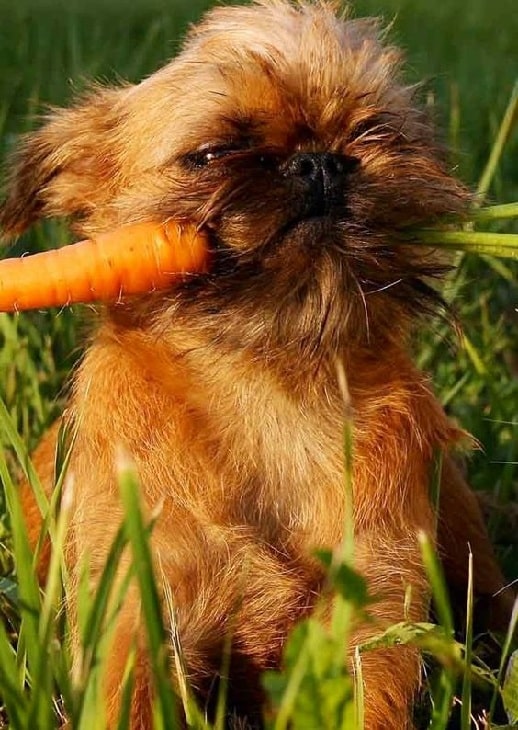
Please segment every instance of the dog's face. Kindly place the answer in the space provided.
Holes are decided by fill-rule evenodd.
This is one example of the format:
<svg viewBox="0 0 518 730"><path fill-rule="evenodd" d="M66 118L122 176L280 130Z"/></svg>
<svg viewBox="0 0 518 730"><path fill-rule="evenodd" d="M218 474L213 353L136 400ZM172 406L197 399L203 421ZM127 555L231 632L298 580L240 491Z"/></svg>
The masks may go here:
<svg viewBox="0 0 518 730"><path fill-rule="evenodd" d="M398 232L410 225L429 225L443 215L460 211L467 200L466 191L448 174L437 152L425 115L413 106L412 91L398 81L399 53L380 42L378 25L372 21L338 19L329 8L274 0L252 6L214 9L189 36L180 57L137 86L97 91L73 109L57 112L44 129L30 137L20 157L12 191L0 219L7 232L18 232L40 215L79 215L85 234L135 220L175 218L192 220L209 229L214 253L212 272L191 285L189 294L207 313L239 312L255 332L265 324L277 339L304 342L312 350L326 342L333 349L346 341L391 338L409 319L436 299L425 280L442 270L428 250L398 244Z"/></svg>

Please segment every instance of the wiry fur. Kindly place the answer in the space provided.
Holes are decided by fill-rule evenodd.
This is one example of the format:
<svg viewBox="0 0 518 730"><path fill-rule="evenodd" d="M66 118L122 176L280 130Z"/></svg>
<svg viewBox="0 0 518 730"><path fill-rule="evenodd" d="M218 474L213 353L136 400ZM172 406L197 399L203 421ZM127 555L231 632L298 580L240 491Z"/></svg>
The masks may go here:
<svg viewBox="0 0 518 730"><path fill-rule="evenodd" d="M74 476L74 515L68 543L71 567L87 554L94 579L98 575L122 515L114 470L115 449L122 444L136 463L148 509L163 505L152 539L156 558L172 591L189 679L203 701L210 703L224 638L233 622L230 698L234 716L260 724L260 671L278 666L287 632L316 602L323 576L311 555L315 547L338 545L343 519L342 399L336 380L336 359L343 363L350 391L354 430L354 501L357 565L381 599L372 609L381 626L402 620L405 589L412 585L411 619L425 619L428 592L417 542L418 529L434 535L434 516L427 490L434 453L445 451L439 543L452 584L465 586L468 541L475 554L475 585L479 594L493 594L502 584L475 500L454 465L450 452L463 436L446 418L423 375L413 367L407 351L413 324L440 300L429 283L444 267L426 248L399 245L402 230L462 211L470 195L446 170L427 120L399 76L400 54L382 41L376 21L341 19L330 6L270 0L248 6L214 9L190 34L180 56L139 85L95 90L71 109L56 111L20 150L0 221L6 234L17 234L41 215L72 216L77 232L91 234L137 220L173 218L193 220L210 231L214 250L214 268L170 292L146 296L107 308L75 378L68 416L78 429L71 469ZM366 730L401 730L411 726L411 702L419 680L418 654L409 647L372 652L364 656ZM331 215L316 219L300 216L305 199L298 183L284 173L290 158L299 151L339 153L358 160ZM133 591L124 605L106 679L107 699L112 722L117 709L122 668L135 631L140 632L138 595ZM150 728L150 683L143 640L133 708L133 728ZM52 433L35 454L43 478L52 484ZM206 146L232 148L206 165L200 163ZM27 512L33 533L40 521L27 493ZM357 627L355 642L365 638L374 628Z"/></svg>

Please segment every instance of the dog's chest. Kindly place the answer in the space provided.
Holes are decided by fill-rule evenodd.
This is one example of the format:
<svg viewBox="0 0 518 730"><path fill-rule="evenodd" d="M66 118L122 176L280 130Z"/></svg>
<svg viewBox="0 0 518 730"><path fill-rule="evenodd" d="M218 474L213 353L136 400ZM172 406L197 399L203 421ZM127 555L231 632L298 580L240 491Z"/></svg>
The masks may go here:
<svg viewBox="0 0 518 730"><path fill-rule="evenodd" d="M343 510L343 463L342 436L343 426L339 405L331 402L324 395L303 401L272 383L269 377L260 374L252 378L236 378L231 386L213 394L207 402L204 415L206 440L201 461L207 479L209 500L215 521L255 528L267 541L283 540L292 535L306 536L315 544L334 542L339 536Z"/></svg>
<svg viewBox="0 0 518 730"><path fill-rule="evenodd" d="M75 416L81 424L81 449L76 449L78 478L83 484L85 501L95 503L107 480L101 469L120 442L136 461L145 502L152 508L165 504L164 527L169 534L188 524L254 533L259 540L279 545L295 539L313 545L333 543L340 539L343 510L343 420L340 400L329 384L307 387L302 396L286 387L265 368L250 367L250 362L233 354L213 354L209 363L207 348L192 348L189 355L180 359L161 353L155 341L152 348L125 333L122 344L111 339L90 350L76 380ZM103 417L98 403L104 403Z"/></svg>

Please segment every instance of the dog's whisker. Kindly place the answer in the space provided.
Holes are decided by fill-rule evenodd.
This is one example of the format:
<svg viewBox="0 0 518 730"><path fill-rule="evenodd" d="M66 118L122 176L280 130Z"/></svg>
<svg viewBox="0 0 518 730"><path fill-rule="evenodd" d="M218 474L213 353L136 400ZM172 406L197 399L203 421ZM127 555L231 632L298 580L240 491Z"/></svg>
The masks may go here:
<svg viewBox="0 0 518 730"><path fill-rule="evenodd" d="M374 294L383 292L401 283L404 280L401 278L395 280L377 288L362 292L365 297Z"/></svg>

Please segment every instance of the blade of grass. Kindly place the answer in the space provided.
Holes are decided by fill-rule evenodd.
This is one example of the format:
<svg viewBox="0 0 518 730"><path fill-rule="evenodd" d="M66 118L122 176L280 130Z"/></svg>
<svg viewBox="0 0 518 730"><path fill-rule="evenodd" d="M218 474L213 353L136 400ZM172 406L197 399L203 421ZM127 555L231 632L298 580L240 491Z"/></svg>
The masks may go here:
<svg viewBox="0 0 518 730"><path fill-rule="evenodd" d="M449 147L453 152L455 156L457 156L460 148L459 139L460 141L460 122L461 118L459 84L452 81L450 85L450 106L448 138L449 142Z"/></svg>
<svg viewBox="0 0 518 730"><path fill-rule="evenodd" d="M78 610L83 616L81 623L83 627L81 634L82 650L82 660L78 677L76 677L76 699L70 711L74 721L73 725L79 727L85 710L84 704L88 695L89 685L96 682L94 667L101 663L102 644L109 639L108 627L115 622L106 619L123 551L127 543L127 537L124 528L120 527L116 534L111 546L100 578L96 586L95 597L91 605L86 608L84 604L89 600L85 590L88 573L83 573L83 579L80 583L82 588L77 599L81 606ZM115 603L117 607L121 605L129 584L129 578L125 578L118 587L118 592Z"/></svg>
<svg viewBox="0 0 518 730"><path fill-rule="evenodd" d="M429 537L425 532L420 532L418 536L424 565L431 588L438 619L448 637L454 637L454 624L445 581L442 569L436 555ZM455 673L453 668L449 666L444 666L440 675L438 689L434 698L432 714L429 726L431 730L445 730L452 708L455 691Z"/></svg>
<svg viewBox="0 0 518 730"><path fill-rule="evenodd" d="M18 666L15 652L9 640L2 621L0 619L0 683L2 699L5 705L10 724L14 728L23 728L27 727L26 720L28 712L28 705L27 698L18 680Z"/></svg>
<svg viewBox="0 0 518 730"><path fill-rule="evenodd" d="M446 394L442 396L441 400L443 408L446 408L450 403L463 389L468 381L469 381L470 373L466 372L455 384Z"/></svg>
<svg viewBox="0 0 518 730"><path fill-rule="evenodd" d="M468 579L467 594L466 617L465 656L464 657L464 670L462 690L461 723L461 730L471 730L471 700L472 696L471 687L471 674L473 635L473 555L470 547L468 559Z"/></svg>
<svg viewBox="0 0 518 730"><path fill-rule="evenodd" d="M498 674L497 677L497 682L494 688L489 711L489 725L491 726L492 719L495 711L499 692L502 686L505 673L506 664L513 645L513 640L518 627L518 597L514 603L511 620L507 631L505 640L502 649Z"/></svg>
<svg viewBox="0 0 518 730"><path fill-rule="evenodd" d="M344 468L344 511L343 538L338 556L340 562L349 562L352 566L354 559L354 522L353 499L353 426L351 402L344 365L342 361L336 360L336 366L337 378L342 400L343 424L343 446Z"/></svg>
<svg viewBox="0 0 518 730"><path fill-rule="evenodd" d="M491 257L483 257L483 262L489 266L502 280L507 282L509 285L513 286L515 281L515 276L513 270L513 266L511 262L504 262L503 258Z"/></svg>
<svg viewBox="0 0 518 730"><path fill-rule="evenodd" d="M48 573L39 620L39 640L41 646L50 648L54 641L56 619L62 605L63 597L62 568L66 537L72 506L70 490L67 490L67 499L63 500L62 508L59 517L49 565ZM49 655L41 653L40 658L40 664L32 669L33 679L33 688L28 717L28 727L37 727L41 721L39 715L41 702L38 695L43 695L42 699L53 696L53 671L49 671ZM50 662L51 668L54 663Z"/></svg>
<svg viewBox="0 0 518 730"><path fill-rule="evenodd" d="M429 488L430 498L434 513L435 525L435 533L437 530L437 525L439 513L439 509L443 461L443 451L439 448L434 455L432 466L432 471Z"/></svg>
<svg viewBox="0 0 518 730"><path fill-rule="evenodd" d="M95 598L90 611L86 619L84 631L82 638L83 642L86 647L94 647L98 642L102 633L103 623L109 606L111 590L115 581L123 551L127 543L127 537L124 529L120 527L116 534L107 557L100 580L96 585Z"/></svg>
<svg viewBox="0 0 518 730"><path fill-rule="evenodd" d="M176 675L176 680L188 728L205 728L206 724L193 696L188 683L188 674L183 654L177 623L173 596L171 587L165 576L162 566L161 561L159 561L163 586L165 607L167 611L168 621L173 652L173 658ZM220 697L218 693L218 708L216 714L218 716ZM215 729L216 730L218 721L216 716ZM223 676L225 676L223 667L221 671Z"/></svg>
<svg viewBox="0 0 518 730"><path fill-rule="evenodd" d="M275 719L274 730L287 730L290 718L293 712L298 691L305 676L310 658L310 651L309 640L306 640L298 656L294 667L283 695L281 704Z"/></svg>
<svg viewBox="0 0 518 730"><path fill-rule="evenodd" d="M18 581L19 599L22 615L22 625L27 635L27 651L30 659L30 663L34 666L38 664L40 649L38 638L38 619L40 611L40 599L39 588L32 567L32 556L18 491L12 480L8 470L4 452L0 448L0 477L3 483L12 532L12 538ZM5 416L10 421L8 414L0 412L0 426Z"/></svg>
<svg viewBox="0 0 518 730"><path fill-rule="evenodd" d="M121 704L117 725L117 730L126 730L130 727L132 698L135 679L135 673L137 650L135 643L134 643L129 653L124 674L122 681Z"/></svg>
<svg viewBox="0 0 518 730"><path fill-rule="evenodd" d="M492 147L488 161L480 178L477 188L477 196L479 201L482 201L487 195L502 155L505 146L510 136L515 124L517 118L518 102L518 81L516 81L507 107L504 113L499 129Z"/></svg>
<svg viewBox="0 0 518 730"><path fill-rule="evenodd" d="M42 515L46 514L48 510L48 501L36 471L33 466L24 443L18 433L11 417L3 401L0 398L0 428L6 440L12 447L17 457L19 463L23 471L31 485L39 508Z"/></svg>
<svg viewBox="0 0 518 730"><path fill-rule="evenodd" d="M220 681L218 689L216 716L214 726L214 730L225 730L226 724L226 715L229 680L230 669L231 651L233 632L231 628L226 634L223 647L222 659L220 673Z"/></svg>
<svg viewBox="0 0 518 730"><path fill-rule="evenodd" d="M453 636L454 634L454 624L444 576L441 565L438 560L429 537L425 532L420 531L418 535L424 565L430 584L439 622L442 626L447 634Z"/></svg>
<svg viewBox="0 0 518 730"><path fill-rule="evenodd" d="M138 478L127 457L120 455L118 461L119 487L125 511L125 525L127 537L132 549L135 574L139 585L144 621L148 639L148 644L156 695L157 710L155 717L160 728L178 728L176 701L171 678L167 638L162 615L161 604L155 576L148 534L145 526L140 503Z"/></svg>
<svg viewBox="0 0 518 730"><path fill-rule="evenodd" d="M33 694L30 701L36 704L35 714L38 719L38 729L43 730L53 728L55 724L52 700L52 692L48 692L34 680L39 677L41 667L47 660L48 645L41 645L39 632L41 613L41 602L39 588L33 566L33 556L30 546L18 491L12 481L8 471L4 453L0 449L0 477L3 483L12 532L12 538L18 582L19 600L21 619L19 635L17 664L20 670L20 681L22 686L27 681L32 688Z"/></svg>
<svg viewBox="0 0 518 730"><path fill-rule="evenodd" d="M353 434L351 401L343 362L338 359L335 363L338 383L342 399L343 417L343 447L344 469L343 474L344 496L344 509L343 538L341 543L330 567L330 580L333 581L333 576L344 562L352 567L354 563L354 521L353 498ZM336 642L343 647L343 653L336 651L335 656L337 670L342 665L348 643L349 634L354 611L354 605L337 592L333 600L333 605L331 621L331 632Z"/></svg>
<svg viewBox="0 0 518 730"><path fill-rule="evenodd" d="M355 730L364 730L365 720L364 706L365 702L364 694L363 673L360 647L356 645L354 655L354 692L356 716L356 725ZM345 727L344 730L348 730Z"/></svg>
<svg viewBox="0 0 518 730"><path fill-rule="evenodd" d="M77 721L72 725L80 730L89 730L95 726L102 730L106 727L104 713L99 713L99 705L105 710L104 684L101 680L104 676L104 668L111 652L118 649L113 644L113 638L119 614L133 577L133 566L130 565L125 574L120 578L121 556L113 562L112 555L121 555L126 543L125 527L121 527L115 537L105 563L101 580L97 586L94 600L89 604L89 586L84 585L79 592L88 605L83 606L82 665L76 674L75 693L77 700L74 704ZM124 675L132 660L130 650L125 664ZM88 577L89 572L84 569L82 577L85 581Z"/></svg>
<svg viewBox="0 0 518 730"><path fill-rule="evenodd" d="M487 377L487 369L477 349L469 337L464 333L462 336L462 345L468 356L476 372L481 378L486 379Z"/></svg>

